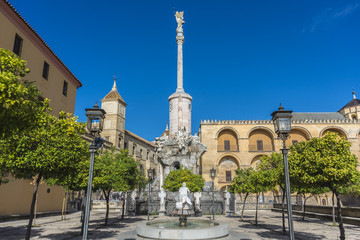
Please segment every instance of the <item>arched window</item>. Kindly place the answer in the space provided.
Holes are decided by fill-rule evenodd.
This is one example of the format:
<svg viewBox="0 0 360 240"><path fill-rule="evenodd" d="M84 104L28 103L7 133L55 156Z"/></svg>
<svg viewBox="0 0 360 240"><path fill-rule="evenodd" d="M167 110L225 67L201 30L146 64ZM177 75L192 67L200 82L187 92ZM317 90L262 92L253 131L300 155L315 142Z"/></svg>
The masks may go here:
<svg viewBox="0 0 360 240"><path fill-rule="evenodd" d="M264 129L254 129L249 135L249 151L252 152L266 152L273 151L274 149L273 141L273 137L271 133Z"/></svg>
<svg viewBox="0 0 360 240"><path fill-rule="evenodd" d="M234 151L238 151L238 138L237 134L233 131L229 129L225 129L221 131L218 136L218 145L217 147L218 151L227 151L225 152Z"/></svg>
<svg viewBox="0 0 360 240"><path fill-rule="evenodd" d="M219 176L218 181L221 182L225 183L230 183L234 177L236 173L235 174L235 170L239 168L237 160L230 156L225 156L227 157L222 158L219 165Z"/></svg>

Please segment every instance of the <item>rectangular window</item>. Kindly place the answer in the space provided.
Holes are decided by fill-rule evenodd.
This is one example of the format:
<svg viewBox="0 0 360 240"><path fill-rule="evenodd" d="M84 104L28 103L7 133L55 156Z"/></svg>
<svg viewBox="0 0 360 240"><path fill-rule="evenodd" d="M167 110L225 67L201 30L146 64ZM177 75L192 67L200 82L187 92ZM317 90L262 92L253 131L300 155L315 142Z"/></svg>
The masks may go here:
<svg viewBox="0 0 360 240"><path fill-rule="evenodd" d="M257 150L259 151L263 151L263 141L261 140L257 140Z"/></svg>
<svg viewBox="0 0 360 240"><path fill-rule="evenodd" d="M292 145L296 145L298 142L298 140L292 140Z"/></svg>
<svg viewBox="0 0 360 240"><path fill-rule="evenodd" d="M110 137L109 136L105 136L105 140L108 141L110 140Z"/></svg>
<svg viewBox="0 0 360 240"><path fill-rule="evenodd" d="M19 56L21 56L21 55L23 40L17 33L15 36L13 51L13 52Z"/></svg>
<svg viewBox="0 0 360 240"><path fill-rule="evenodd" d="M67 96L68 84L64 79L63 90L63 95L66 96Z"/></svg>
<svg viewBox="0 0 360 240"><path fill-rule="evenodd" d="M44 60L43 70L42 77L47 80L48 80L49 68L49 64L45 61Z"/></svg>
<svg viewBox="0 0 360 240"><path fill-rule="evenodd" d="M226 182L231 182L232 178L231 180L231 171L226 171Z"/></svg>
<svg viewBox="0 0 360 240"><path fill-rule="evenodd" d="M224 150L226 151L230 151L230 141L228 140L224 140Z"/></svg>
<svg viewBox="0 0 360 240"><path fill-rule="evenodd" d="M127 149L127 143L125 141L124 145L124 149Z"/></svg>

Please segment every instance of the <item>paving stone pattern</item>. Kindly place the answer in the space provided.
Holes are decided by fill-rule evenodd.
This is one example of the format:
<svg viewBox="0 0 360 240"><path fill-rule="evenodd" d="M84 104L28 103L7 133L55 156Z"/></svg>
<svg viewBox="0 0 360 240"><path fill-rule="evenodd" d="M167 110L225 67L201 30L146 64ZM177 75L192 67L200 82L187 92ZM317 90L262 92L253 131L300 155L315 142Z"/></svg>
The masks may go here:
<svg viewBox="0 0 360 240"><path fill-rule="evenodd" d="M221 239L226 240L273 239L289 239L286 235L281 234L281 225L282 221L280 213L273 212L266 210L259 211L258 226L253 225L255 211L251 210L246 210L244 216L244 222L239 222L239 216L228 217L221 215L215 215L216 221L228 223L230 228L229 236ZM147 216L135 216L127 217L126 215L124 220L120 220L120 212L110 212L109 225L104 227L104 220L105 212L101 211L91 211L89 234L89 239L124 240L142 240L142 238L137 237L135 231L136 224L141 221L145 221ZM67 239L76 240L81 240L80 231L81 226L80 219L80 212L76 212L71 214L67 215L66 220L60 220L61 216L52 216L37 218L36 225L32 229L32 239L50 239L63 240ZM327 239L332 240L339 239L339 228L331 226L331 222L308 218L303 222L299 216L294 216L295 237L300 240L323 239ZM27 220L9 220L0 222L0 240L13 240L24 239L27 224ZM360 239L360 227L345 224L346 240L352 240Z"/></svg>

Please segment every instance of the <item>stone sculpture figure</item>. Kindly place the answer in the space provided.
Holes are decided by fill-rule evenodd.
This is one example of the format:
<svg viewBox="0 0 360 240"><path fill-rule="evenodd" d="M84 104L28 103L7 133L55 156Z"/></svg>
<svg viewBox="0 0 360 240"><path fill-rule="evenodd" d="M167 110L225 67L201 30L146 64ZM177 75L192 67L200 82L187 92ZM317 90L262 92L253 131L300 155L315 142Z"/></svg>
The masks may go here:
<svg viewBox="0 0 360 240"><path fill-rule="evenodd" d="M177 31L181 31L181 32L183 31L182 26L185 22L183 19L183 13L184 13L183 11L179 12L177 11L175 15L176 20L178 25L177 26Z"/></svg>
<svg viewBox="0 0 360 240"><path fill-rule="evenodd" d="M180 201L176 202L176 208L181 209L183 208L183 205L187 203L190 207L192 204L190 198L189 199L188 194L190 194L190 190L186 187L186 183L184 182L179 190L179 200Z"/></svg>
<svg viewBox="0 0 360 240"><path fill-rule="evenodd" d="M184 126L183 128L179 128L179 129L175 134L174 138L175 142L177 142L179 147L179 151L183 154L185 154L188 152L188 148L190 141L191 143L192 137L188 132L187 134L186 129Z"/></svg>

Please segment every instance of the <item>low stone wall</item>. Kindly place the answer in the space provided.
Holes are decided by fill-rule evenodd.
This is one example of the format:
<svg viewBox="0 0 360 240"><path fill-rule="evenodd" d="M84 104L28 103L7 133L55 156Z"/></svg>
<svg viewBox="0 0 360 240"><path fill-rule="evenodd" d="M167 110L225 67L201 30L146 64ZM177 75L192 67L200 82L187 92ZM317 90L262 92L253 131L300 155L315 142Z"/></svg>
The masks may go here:
<svg viewBox="0 0 360 240"><path fill-rule="evenodd" d="M92 200L91 209L94 210L106 210L106 200ZM122 209L122 201L116 201L113 200L109 201L109 209L112 211L121 211Z"/></svg>
<svg viewBox="0 0 360 240"><path fill-rule="evenodd" d="M306 204L306 212L311 212L325 214L332 215L332 206L319 206L311 205L307 206ZM345 206L341 208L341 210L342 216L347 217L349 217L360 218L360 207L347 207ZM302 211L302 206L300 205L292 205L292 209L298 211ZM281 204L273 204L273 207L277 209L281 209ZM335 211L337 212L337 207L335 207ZM285 205L285 210L286 208L286 203Z"/></svg>
<svg viewBox="0 0 360 240"><path fill-rule="evenodd" d="M135 197L131 197L131 193L128 194L127 203L126 202L128 215L146 215L148 210L148 199L147 192L142 192ZM203 215L212 214L212 192L201 192L202 195L200 201L200 208ZM174 211L176 203L178 196L178 192L166 192L165 205L166 215L170 216ZM224 198L222 192L214 192L214 214L225 214L225 203ZM151 194L150 209L150 213L155 215L159 213L160 204L159 191L152 191ZM194 197L192 200L194 207Z"/></svg>

